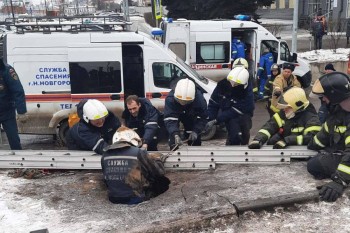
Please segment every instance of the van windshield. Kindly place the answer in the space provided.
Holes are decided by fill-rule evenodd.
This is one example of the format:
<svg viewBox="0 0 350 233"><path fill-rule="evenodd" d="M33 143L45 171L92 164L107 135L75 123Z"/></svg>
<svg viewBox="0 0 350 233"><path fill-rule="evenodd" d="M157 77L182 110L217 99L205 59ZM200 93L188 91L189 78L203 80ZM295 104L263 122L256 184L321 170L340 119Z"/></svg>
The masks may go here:
<svg viewBox="0 0 350 233"><path fill-rule="evenodd" d="M193 77L194 77L200 81L205 84L208 84L209 83L208 79L200 75L196 72L187 64L181 59L177 57L176 58L177 62L178 62L185 68L187 72L191 73Z"/></svg>

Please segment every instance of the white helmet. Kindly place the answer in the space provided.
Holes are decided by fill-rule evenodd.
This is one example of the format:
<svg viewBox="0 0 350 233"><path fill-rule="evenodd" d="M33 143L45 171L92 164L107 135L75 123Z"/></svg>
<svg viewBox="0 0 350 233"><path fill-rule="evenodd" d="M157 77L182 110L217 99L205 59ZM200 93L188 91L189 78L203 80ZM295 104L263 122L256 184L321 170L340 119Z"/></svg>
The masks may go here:
<svg viewBox="0 0 350 233"><path fill-rule="evenodd" d="M174 96L177 101L178 102L182 105L185 105L193 101L194 101L195 95L195 86L194 82L187 78L186 79L182 79L177 82L174 93Z"/></svg>
<svg viewBox="0 0 350 233"><path fill-rule="evenodd" d="M234 87L240 84L243 85L244 85L244 89L248 86L249 78L249 72L242 66L238 67L237 67L230 71L230 72L227 77L227 81L228 79L233 87Z"/></svg>
<svg viewBox="0 0 350 233"><path fill-rule="evenodd" d="M85 122L89 123L89 120L95 120L100 119L107 116L108 115L108 111L104 104L99 101L99 100L94 99L90 99L84 104L83 109L83 118Z"/></svg>
<svg viewBox="0 0 350 233"><path fill-rule="evenodd" d="M232 66L232 70L234 68L243 66L245 69L248 69L248 63L246 59L242 58L237 58L239 59L235 59Z"/></svg>
<svg viewBox="0 0 350 233"><path fill-rule="evenodd" d="M112 141L113 143L118 142L127 142L137 147L140 147L142 144L142 142L138 134L133 130L124 126L120 126L122 127L119 127L115 134L113 136Z"/></svg>

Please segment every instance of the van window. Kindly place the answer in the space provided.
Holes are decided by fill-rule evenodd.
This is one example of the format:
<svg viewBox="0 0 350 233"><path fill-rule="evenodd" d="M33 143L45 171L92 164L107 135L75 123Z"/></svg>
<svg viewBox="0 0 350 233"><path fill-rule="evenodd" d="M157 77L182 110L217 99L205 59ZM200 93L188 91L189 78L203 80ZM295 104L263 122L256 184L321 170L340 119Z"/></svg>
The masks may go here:
<svg viewBox="0 0 350 233"><path fill-rule="evenodd" d="M69 65L70 72L71 92L72 94L91 93L118 93L122 91L121 82L121 68L120 62L70 62Z"/></svg>
<svg viewBox="0 0 350 233"><path fill-rule="evenodd" d="M175 53L178 57L185 61L186 59L186 44L184 43L170 43L169 45L169 49Z"/></svg>
<svg viewBox="0 0 350 233"><path fill-rule="evenodd" d="M284 61L292 61L292 59L290 51L287 44L283 42L280 45L280 59Z"/></svg>
<svg viewBox="0 0 350 233"><path fill-rule="evenodd" d="M155 87L166 88L172 88L171 83L179 78L188 78L187 74L182 71L179 67L171 63L168 63L156 62L152 64L153 78Z"/></svg>
<svg viewBox="0 0 350 233"><path fill-rule="evenodd" d="M274 59L274 63L277 63L278 55L278 50L279 42L274 40L265 40L261 41L261 47L260 56L262 56L262 55L267 48L272 54Z"/></svg>
<svg viewBox="0 0 350 233"><path fill-rule="evenodd" d="M198 64L213 63L228 63L230 58L229 54L230 48L230 43L228 42L198 42L196 45L196 63Z"/></svg>

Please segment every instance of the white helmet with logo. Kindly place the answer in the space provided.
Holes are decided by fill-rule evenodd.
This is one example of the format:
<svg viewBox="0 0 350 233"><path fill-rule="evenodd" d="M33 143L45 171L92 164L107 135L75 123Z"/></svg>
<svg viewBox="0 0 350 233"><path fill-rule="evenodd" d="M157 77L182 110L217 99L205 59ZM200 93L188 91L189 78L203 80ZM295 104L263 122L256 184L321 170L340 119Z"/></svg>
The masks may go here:
<svg viewBox="0 0 350 233"><path fill-rule="evenodd" d="M174 93L174 96L177 102L178 102L182 105L184 105L188 104L193 101L194 101L195 95L196 90L194 82L187 78L186 79L182 79L177 82Z"/></svg>
<svg viewBox="0 0 350 233"><path fill-rule="evenodd" d="M235 59L232 66L232 69L238 67L242 66L246 69L248 69L248 63L246 59L242 58L237 58L239 59Z"/></svg>
<svg viewBox="0 0 350 233"><path fill-rule="evenodd" d="M90 99L84 104L83 109L83 118L85 122L89 123L89 120L97 120L107 116L108 115L108 111L104 104L98 100L94 99Z"/></svg>
<svg viewBox="0 0 350 233"><path fill-rule="evenodd" d="M115 134L114 133L112 141L113 143L118 142L126 142L131 144L137 147L140 147L142 144L141 138L139 136L135 131L131 129L124 126L120 126L122 127L119 127Z"/></svg>
<svg viewBox="0 0 350 233"><path fill-rule="evenodd" d="M237 67L230 71L230 72L227 77L227 80L229 80L233 88L234 87L238 85L244 85L244 89L248 86L249 80L249 72L242 66L238 67Z"/></svg>

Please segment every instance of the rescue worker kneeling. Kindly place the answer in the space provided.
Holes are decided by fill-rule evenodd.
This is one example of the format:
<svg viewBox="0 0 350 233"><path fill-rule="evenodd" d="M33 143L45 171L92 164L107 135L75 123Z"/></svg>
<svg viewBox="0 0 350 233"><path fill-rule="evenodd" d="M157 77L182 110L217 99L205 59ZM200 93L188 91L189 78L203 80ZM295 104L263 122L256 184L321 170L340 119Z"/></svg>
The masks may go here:
<svg viewBox="0 0 350 233"><path fill-rule="evenodd" d="M249 73L242 65L241 67L237 67L230 71L226 79L222 80L218 83L211 96L208 107L209 117L209 121L206 126L206 130L210 130L215 124L225 123L226 128L228 132L228 137L226 141L226 145L247 145L250 137L250 130L252 126L252 118L254 110L254 97L251 84L249 81Z"/></svg>
<svg viewBox="0 0 350 233"><path fill-rule="evenodd" d="M101 164L105 182L107 186L109 199L112 203L119 204L136 204L144 201L161 194L168 190L170 182L168 178L163 175L165 174L164 163L166 158L161 153L154 153L150 154L145 150L138 148L143 144L138 134L134 131L122 125L113 136L113 144L104 148L104 152L101 160Z"/></svg>
<svg viewBox="0 0 350 233"><path fill-rule="evenodd" d="M321 131L315 135L308 145L308 149L321 151L317 155L309 160L307 166L308 172L318 179L330 178L334 181L324 184L320 190L320 195L322 200L332 202L337 200L341 195L350 182L350 79L346 74L339 72L334 72L321 76L315 83L312 89L312 93L322 97L322 101L326 102L330 113L327 117L326 121L323 125Z"/></svg>
<svg viewBox="0 0 350 233"><path fill-rule="evenodd" d="M260 129L255 137L248 147L251 149L260 149L265 142L269 145L274 145L273 149L283 149L290 145L307 145L312 138L321 128L317 113L313 105L309 102L303 89L298 87L294 87L285 92L284 94L279 100L277 107L284 110L274 114L272 118Z"/></svg>

